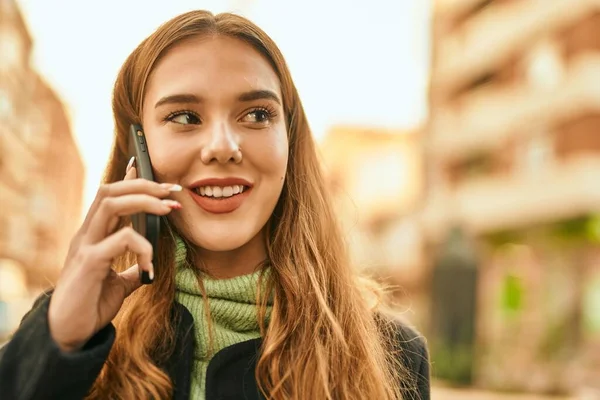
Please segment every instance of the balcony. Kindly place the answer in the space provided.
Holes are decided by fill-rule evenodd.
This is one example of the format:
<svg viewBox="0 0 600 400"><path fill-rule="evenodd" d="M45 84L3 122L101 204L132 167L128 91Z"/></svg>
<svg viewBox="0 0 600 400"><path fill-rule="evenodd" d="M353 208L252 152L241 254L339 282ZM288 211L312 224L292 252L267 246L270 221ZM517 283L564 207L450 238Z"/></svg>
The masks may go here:
<svg viewBox="0 0 600 400"><path fill-rule="evenodd" d="M583 115L600 111L600 54L590 53L578 56L567 68L563 79L551 90L532 90L528 85L521 85L475 93L465 99L460 110L442 109L433 115L428 150L433 156L445 159L456 159L478 151L492 151L511 138L520 135L526 135L540 127L553 127Z"/></svg>
<svg viewBox="0 0 600 400"><path fill-rule="evenodd" d="M472 80L499 66L524 49L537 39L575 23L587 15L600 10L600 0L524 0L520 1L494 3L468 21L455 33L444 37L438 42L432 76L431 87L440 92L451 93L466 85Z"/></svg>
<svg viewBox="0 0 600 400"><path fill-rule="evenodd" d="M434 240L439 239L448 226L454 222L463 223L467 229L476 234L482 234L505 230L509 230L538 225L553 221L579 216L587 213L600 211L600 185L598 185L597 171L600 171L600 156L586 156L555 164L533 175L517 175L476 180L459 185L454 191L446 191L430 197L421 215L421 220L427 237Z"/></svg>

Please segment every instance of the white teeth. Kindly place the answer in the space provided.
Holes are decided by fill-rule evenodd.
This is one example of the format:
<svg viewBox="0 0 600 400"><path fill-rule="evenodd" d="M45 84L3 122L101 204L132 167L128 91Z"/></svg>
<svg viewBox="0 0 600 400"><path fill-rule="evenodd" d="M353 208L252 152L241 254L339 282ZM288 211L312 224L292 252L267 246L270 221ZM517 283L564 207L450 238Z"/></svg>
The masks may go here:
<svg viewBox="0 0 600 400"><path fill-rule="evenodd" d="M213 197L219 198L223 196L222 188L216 186L212 188L212 193Z"/></svg>
<svg viewBox="0 0 600 400"><path fill-rule="evenodd" d="M229 197L233 195L233 187L228 186L223 188L222 193L223 197Z"/></svg>
<svg viewBox="0 0 600 400"><path fill-rule="evenodd" d="M230 197L237 194L241 193L245 190L243 185L233 185L231 186L220 187L218 186L207 186L196 188L196 192L203 196L218 198L226 197Z"/></svg>

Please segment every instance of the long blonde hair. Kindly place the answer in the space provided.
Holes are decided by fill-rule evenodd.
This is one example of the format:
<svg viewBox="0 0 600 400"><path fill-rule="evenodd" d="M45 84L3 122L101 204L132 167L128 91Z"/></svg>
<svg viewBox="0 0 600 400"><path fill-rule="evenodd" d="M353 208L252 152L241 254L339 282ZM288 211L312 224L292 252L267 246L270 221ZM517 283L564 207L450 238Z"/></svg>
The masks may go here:
<svg viewBox="0 0 600 400"><path fill-rule="evenodd" d="M275 294L270 323L262 329L263 342L256 369L256 378L260 389L269 399L391 399L400 397L400 383L410 379L391 351L393 337L375 321L374 311L362 295L360 282L347 260L345 246L332 209L315 147L301 102L283 57L273 41L258 27L243 17L227 13L215 15L205 11L191 11L168 21L136 48L123 65L114 87L113 108L116 127L116 137L104 180L111 183L123 178L127 162L127 132L130 124L141 121L143 99L148 78L156 63L174 44L191 37L223 35L236 38L249 44L267 59L280 80L289 141L289 163L284 187L278 203L268 224L267 247L271 273L268 278L269 293ZM90 398L168 398L172 396L172 384L167 374L158 367L171 355L175 336L172 325L172 309L175 293L173 252L174 244L168 231L162 237L155 283L139 289L127 299L115 321L117 337L107 361L90 394ZM117 270L129 267L132 257L130 253L117 262ZM264 315L267 296L260 296L258 314Z"/></svg>

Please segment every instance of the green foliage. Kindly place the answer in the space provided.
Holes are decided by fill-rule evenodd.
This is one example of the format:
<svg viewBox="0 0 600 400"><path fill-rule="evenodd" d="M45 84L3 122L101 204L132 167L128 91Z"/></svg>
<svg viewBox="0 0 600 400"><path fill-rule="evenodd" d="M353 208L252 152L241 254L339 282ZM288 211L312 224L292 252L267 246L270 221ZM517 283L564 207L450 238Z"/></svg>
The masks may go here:
<svg viewBox="0 0 600 400"><path fill-rule="evenodd" d="M519 312L523 306L523 302L524 290L523 285L519 277L509 273L504 279L501 297L501 307L503 311L511 314Z"/></svg>
<svg viewBox="0 0 600 400"><path fill-rule="evenodd" d="M553 246L566 246L582 244L586 243L591 244L600 244L600 215L590 214L540 225L528 227L523 229L506 230L489 233L482 237L484 243L496 248L512 243L516 244L525 242L532 233L537 239L545 240Z"/></svg>
<svg viewBox="0 0 600 400"><path fill-rule="evenodd" d="M446 345L440 343L431 345L432 355L432 373L436 378L453 384L466 385L472 383L473 359L473 348L469 345L464 344Z"/></svg>

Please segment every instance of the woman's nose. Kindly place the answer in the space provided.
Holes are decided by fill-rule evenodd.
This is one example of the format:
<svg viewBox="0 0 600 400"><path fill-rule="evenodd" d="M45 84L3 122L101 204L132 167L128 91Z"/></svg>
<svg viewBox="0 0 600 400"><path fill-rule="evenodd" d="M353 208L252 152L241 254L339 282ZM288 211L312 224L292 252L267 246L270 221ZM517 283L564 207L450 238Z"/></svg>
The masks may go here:
<svg viewBox="0 0 600 400"><path fill-rule="evenodd" d="M210 129L208 141L201 151L201 159L203 163L208 164L215 161L222 164L230 162L239 163L241 162L242 158L241 150L236 136L226 124L219 124Z"/></svg>

